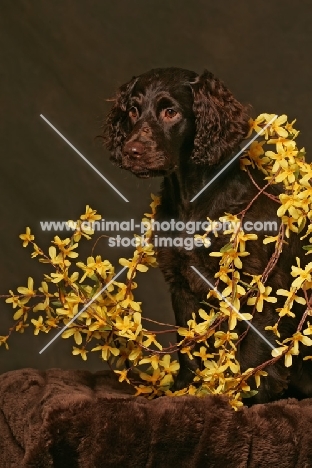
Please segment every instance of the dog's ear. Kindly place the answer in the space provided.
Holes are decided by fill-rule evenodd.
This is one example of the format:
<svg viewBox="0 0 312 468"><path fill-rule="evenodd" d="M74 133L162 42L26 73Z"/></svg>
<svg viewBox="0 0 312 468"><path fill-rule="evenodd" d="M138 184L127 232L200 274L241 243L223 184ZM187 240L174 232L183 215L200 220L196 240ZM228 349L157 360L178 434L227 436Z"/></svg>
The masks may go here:
<svg viewBox="0 0 312 468"><path fill-rule="evenodd" d="M196 124L196 133L194 141L194 148L192 156L192 160L198 164L214 165L231 154L231 153L248 132L249 129L247 108L237 101L232 94L221 81L216 78L213 74L206 70L203 74L196 79L191 85L194 99L193 108Z"/></svg>
<svg viewBox="0 0 312 468"><path fill-rule="evenodd" d="M111 153L112 155L111 159L118 164L121 161L123 145L129 131L127 127L128 115L127 113L128 103L132 91L138 79L137 77L133 77L129 82L121 86L117 91L114 104L105 121L103 134L104 144Z"/></svg>

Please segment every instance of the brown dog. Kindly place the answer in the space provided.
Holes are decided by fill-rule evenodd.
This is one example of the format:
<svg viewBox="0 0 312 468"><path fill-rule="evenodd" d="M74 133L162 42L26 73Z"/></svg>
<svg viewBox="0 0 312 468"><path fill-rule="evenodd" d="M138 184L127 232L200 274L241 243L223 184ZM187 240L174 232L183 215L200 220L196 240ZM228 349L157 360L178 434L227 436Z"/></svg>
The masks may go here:
<svg viewBox="0 0 312 468"><path fill-rule="evenodd" d="M160 205L157 212L156 221L205 221L208 215L212 220L217 220L226 213L236 214L246 207L258 191L247 175L240 170L238 159L225 171L197 198L191 201L220 168L222 164L230 159L247 133L249 116L245 107L236 100L224 84L207 71L200 76L193 72L177 68L154 69L134 78L118 90L114 105L106 120L105 141L114 162L122 168L129 170L139 177L164 176ZM159 265L170 287L173 307L177 324L185 327L193 312L205 306L201 303L207 299L208 286L192 267L196 269L214 285L214 275L219 269L219 259L208 256L210 251L218 251L227 241L221 232L213 241L210 248L198 247L188 251L182 247L158 248ZM254 398L254 402L265 402L284 396L304 397L312 395L312 366L299 355L291 368L286 368L281 360L266 369L269 375L263 379L258 393ZM289 289L292 280L290 273L295 256L305 258L298 236L293 236L290 240L267 282L275 291L280 288ZM258 365L271 358L272 348L252 329L239 344L238 355L242 371ZM257 232L258 240L248 244L249 256L243 258L244 272L255 275L261 275L274 250L273 244L263 245L264 232ZM276 215L278 204L262 194L246 214L245 221L275 221L278 230L279 220ZM252 323L271 344L276 346L274 334L263 329L268 325L273 326L277 319L275 307L283 307L283 299L274 304L266 302L262 313L256 313ZM198 363L181 353L180 358L180 371L175 384L176 388L182 388L191 381ZM284 318L281 328L281 339L291 336L295 332L304 308L298 304L293 307L296 318ZM264 185L261 174L257 170L252 175L260 186ZM246 328L246 322L238 322L237 331L241 334ZM172 230L165 235L174 237L178 234ZM276 186L270 189L272 194L277 191ZM188 234L179 232L180 238Z"/></svg>

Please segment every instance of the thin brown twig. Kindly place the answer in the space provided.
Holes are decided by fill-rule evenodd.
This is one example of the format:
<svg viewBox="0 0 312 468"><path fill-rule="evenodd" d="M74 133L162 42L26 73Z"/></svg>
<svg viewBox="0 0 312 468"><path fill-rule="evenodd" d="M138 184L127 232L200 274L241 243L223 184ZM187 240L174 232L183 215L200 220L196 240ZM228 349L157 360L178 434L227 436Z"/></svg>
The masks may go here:
<svg viewBox="0 0 312 468"><path fill-rule="evenodd" d="M279 199L279 198L274 195L269 193L264 190L263 191L262 193L267 196L267 197L280 204L281 203ZM260 192L261 188L256 182L252 176L248 168L246 166L246 171L250 179L255 186Z"/></svg>

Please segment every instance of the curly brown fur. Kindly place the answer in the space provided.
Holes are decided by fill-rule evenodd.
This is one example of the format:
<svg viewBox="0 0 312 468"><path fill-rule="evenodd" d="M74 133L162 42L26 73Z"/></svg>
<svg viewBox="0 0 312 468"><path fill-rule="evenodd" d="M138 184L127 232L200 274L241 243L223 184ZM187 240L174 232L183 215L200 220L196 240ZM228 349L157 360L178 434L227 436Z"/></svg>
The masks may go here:
<svg viewBox="0 0 312 468"><path fill-rule="evenodd" d="M224 84L207 71L200 76L193 72L177 68L152 70L133 79L118 91L115 103L106 121L105 141L115 163L140 177L160 175L164 176L161 192L161 204L157 209L156 221L205 221L208 215L212 220L217 220L226 213L238 214L259 192L248 176L240 170L238 160L234 163L192 203L191 201L219 169L223 161L228 161L248 131L248 113L245 106L238 102ZM194 311L206 307L203 303L207 296L208 286L190 267L195 266L212 284L219 269L219 259L208 255L212 251L219 251L229 240L222 232L214 239L210 248L198 247L188 250L182 247L158 247L159 265L170 288L176 321L179 326L186 326ZM312 395L312 369L310 361L303 361L304 349L296 358L292 368L285 368L281 360L267 369L269 375L264 379L254 402L266 402L286 395L299 397ZM292 280L290 276L291 267L296 256L304 258L299 237L294 235L284 247L284 251L266 284L274 289L289 289ZM256 366L271 358L271 347L250 329L239 345L238 356L242 371ZM242 278L249 282L250 276L243 277L245 273L261 275L274 251L273 244L263 245L264 232L256 232L259 241L247 243L248 256L243 259ZM244 221L276 221L278 230L279 221L276 215L277 204L262 194L247 212ZM277 319L275 308L284 306L282 298L276 304L266 303L263 312L255 314L252 323L272 345L276 345L273 333L265 330L265 326L274 325ZM180 354L180 369L175 388L180 388L191 382L199 362L189 359L186 354ZM281 324L281 339L291 336L295 331L303 311L303 307L298 304L292 309L297 318L284 317ZM185 239L189 235L185 232L166 231L165 237ZM262 175L254 171L253 176L259 186L263 185ZM240 321L237 330L238 334L246 331L246 322ZM242 311L247 311L243 304Z"/></svg>
<svg viewBox="0 0 312 468"><path fill-rule="evenodd" d="M192 85L194 99L193 108L196 120L196 135L194 141L194 148L192 156L195 163L213 165L219 162L220 159L229 156L233 150L246 134L248 130L248 115L244 106L236 100L232 94L219 79L215 78L211 72L205 71Z"/></svg>
<svg viewBox="0 0 312 468"><path fill-rule="evenodd" d="M128 118L127 109L128 101L132 90L137 80L135 76L130 82L120 87L116 96L114 105L111 110L106 120L104 139L106 145L109 150L110 151L114 152L114 156L117 161L121 160L123 146L128 134L127 129L127 116Z"/></svg>

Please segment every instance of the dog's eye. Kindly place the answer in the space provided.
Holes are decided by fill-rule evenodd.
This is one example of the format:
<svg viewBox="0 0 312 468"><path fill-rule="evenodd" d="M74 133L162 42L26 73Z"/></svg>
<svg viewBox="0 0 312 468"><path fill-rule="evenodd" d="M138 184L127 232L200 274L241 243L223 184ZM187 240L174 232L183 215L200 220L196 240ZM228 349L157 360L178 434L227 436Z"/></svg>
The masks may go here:
<svg viewBox="0 0 312 468"><path fill-rule="evenodd" d="M133 106L129 109L129 117L133 119L134 119L138 118L139 114L139 112L137 108Z"/></svg>
<svg viewBox="0 0 312 468"><path fill-rule="evenodd" d="M166 109L165 109L164 113L164 117L168 119L170 119L174 118L177 114L177 112L170 108Z"/></svg>
<svg viewBox="0 0 312 468"><path fill-rule="evenodd" d="M171 123L175 122L179 115L179 113L173 109L171 108L166 108L162 110L160 114L161 119L165 122Z"/></svg>

